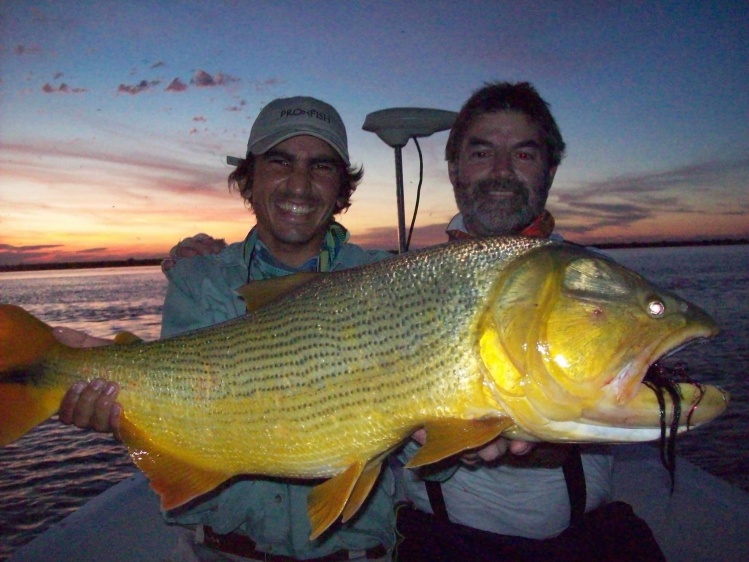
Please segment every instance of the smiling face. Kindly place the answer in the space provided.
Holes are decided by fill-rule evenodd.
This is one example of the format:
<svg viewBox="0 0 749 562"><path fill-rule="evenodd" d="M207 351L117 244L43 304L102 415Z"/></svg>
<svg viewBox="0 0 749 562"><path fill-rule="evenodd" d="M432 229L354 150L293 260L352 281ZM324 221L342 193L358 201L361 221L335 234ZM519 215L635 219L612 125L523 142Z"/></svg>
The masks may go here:
<svg viewBox="0 0 749 562"><path fill-rule="evenodd" d="M512 111L500 111L482 114L475 118L460 142L456 159L447 164L458 207L463 216L465 226L471 234L482 236L516 234L526 227L543 211L557 166L549 167L548 160L540 128L523 113Z"/></svg>
<svg viewBox="0 0 749 562"><path fill-rule="evenodd" d="M323 140L307 135L299 135L283 141L256 157L252 181L251 204L257 218L258 237L278 259L290 266L298 266L319 253L333 214L341 205L340 190L345 165L334 149Z"/></svg>

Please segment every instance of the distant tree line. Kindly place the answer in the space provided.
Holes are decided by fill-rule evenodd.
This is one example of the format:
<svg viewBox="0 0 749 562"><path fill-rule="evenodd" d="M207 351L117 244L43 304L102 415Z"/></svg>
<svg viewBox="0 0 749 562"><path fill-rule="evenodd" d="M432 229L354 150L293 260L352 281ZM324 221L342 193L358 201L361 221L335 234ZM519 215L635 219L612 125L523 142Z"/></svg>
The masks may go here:
<svg viewBox="0 0 749 562"><path fill-rule="evenodd" d="M0 265L0 272L34 271L41 270L54 270L119 267L149 266L160 265L162 258L138 259L131 258L126 260L97 261L83 262L39 263L6 265ZM605 249L661 247L700 246L723 245L738 245L749 244L749 239L711 239L707 240L673 241L605 243L585 244L596 248ZM392 253L398 253L394 249Z"/></svg>

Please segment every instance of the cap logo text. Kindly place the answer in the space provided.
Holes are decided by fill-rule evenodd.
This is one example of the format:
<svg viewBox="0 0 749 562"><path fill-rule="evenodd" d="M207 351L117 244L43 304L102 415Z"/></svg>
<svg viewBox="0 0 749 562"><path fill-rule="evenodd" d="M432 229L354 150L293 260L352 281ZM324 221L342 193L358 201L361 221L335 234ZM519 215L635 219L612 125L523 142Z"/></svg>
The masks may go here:
<svg viewBox="0 0 749 562"><path fill-rule="evenodd" d="M306 115L310 118L316 118L325 122L330 123L331 121L330 116L326 113L318 112L317 110L313 109L306 111L300 108L294 109L281 111L279 118L297 116L302 114Z"/></svg>

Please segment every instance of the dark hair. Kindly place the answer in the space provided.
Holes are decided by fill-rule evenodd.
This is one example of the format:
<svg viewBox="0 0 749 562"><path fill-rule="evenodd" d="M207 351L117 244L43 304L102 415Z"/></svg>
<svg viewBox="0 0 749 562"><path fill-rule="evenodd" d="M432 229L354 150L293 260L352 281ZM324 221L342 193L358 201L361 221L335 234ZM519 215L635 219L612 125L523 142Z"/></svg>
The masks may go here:
<svg viewBox="0 0 749 562"><path fill-rule="evenodd" d="M254 171L255 156L249 153L246 157L228 177L227 183L230 191L236 190L251 208L252 206L252 183ZM356 188L361 181L364 173L363 166L356 168L353 166L346 167L341 158L339 167L340 173L340 186L339 197L342 202L341 206L336 208L334 214L338 214L348 208L351 204L351 197Z"/></svg>
<svg viewBox="0 0 749 562"><path fill-rule="evenodd" d="M564 155L565 145L558 127L549 109L549 104L543 100L533 86L527 82L512 83L506 82L487 83L482 89L476 90L462 107L451 129L445 151L446 160L450 162L457 160L461 143L466 132L476 118L483 114L504 111L516 111L524 114L540 127L548 156L550 168L559 165Z"/></svg>

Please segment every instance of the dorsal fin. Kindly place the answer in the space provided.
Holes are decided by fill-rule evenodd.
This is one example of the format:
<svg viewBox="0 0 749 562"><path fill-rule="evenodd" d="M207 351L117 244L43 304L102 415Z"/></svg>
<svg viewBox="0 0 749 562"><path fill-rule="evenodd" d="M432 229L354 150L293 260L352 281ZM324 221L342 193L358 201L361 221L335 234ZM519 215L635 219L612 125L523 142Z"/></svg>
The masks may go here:
<svg viewBox="0 0 749 562"><path fill-rule="evenodd" d="M310 272L302 272L287 276L263 280L253 281L237 289L237 292L244 298L249 312L257 310L263 306L290 293L297 288L311 281L321 274Z"/></svg>

